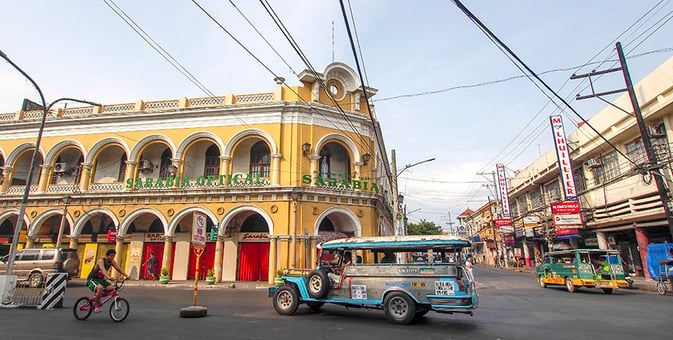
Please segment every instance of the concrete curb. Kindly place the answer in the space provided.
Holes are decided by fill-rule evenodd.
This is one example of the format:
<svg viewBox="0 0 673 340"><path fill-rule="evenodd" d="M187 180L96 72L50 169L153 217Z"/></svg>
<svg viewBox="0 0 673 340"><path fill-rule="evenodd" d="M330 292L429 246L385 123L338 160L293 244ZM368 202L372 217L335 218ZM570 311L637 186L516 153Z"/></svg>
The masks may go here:
<svg viewBox="0 0 673 340"><path fill-rule="evenodd" d="M198 289L202 290L221 289L245 289L249 290L262 289L267 289L272 286L267 283L257 282L235 281L237 282L223 282L210 285L203 281L199 281ZM146 287L169 288L194 288L194 280L172 280L165 284L159 283L158 281L144 280L129 280L125 282L125 287ZM69 287L87 287L85 279L73 279L67 282Z"/></svg>

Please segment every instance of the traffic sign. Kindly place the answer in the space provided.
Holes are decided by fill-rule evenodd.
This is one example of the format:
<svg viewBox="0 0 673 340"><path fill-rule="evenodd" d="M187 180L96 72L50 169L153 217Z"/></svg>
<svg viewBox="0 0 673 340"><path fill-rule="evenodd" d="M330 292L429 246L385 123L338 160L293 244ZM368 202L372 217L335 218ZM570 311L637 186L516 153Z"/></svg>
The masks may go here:
<svg viewBox="0 0 673 340"><path fill-rule="evenodd" d="M193 216L192 237L192 243L194 249L204 249L206 244L207 217L205 215L195 212Z"/></svg>

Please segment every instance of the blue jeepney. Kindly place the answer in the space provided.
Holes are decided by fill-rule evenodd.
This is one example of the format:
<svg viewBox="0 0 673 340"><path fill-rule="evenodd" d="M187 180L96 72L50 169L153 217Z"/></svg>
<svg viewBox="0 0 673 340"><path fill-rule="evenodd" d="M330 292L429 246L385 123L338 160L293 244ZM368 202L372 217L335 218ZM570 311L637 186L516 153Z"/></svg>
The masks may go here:
<svg viewBox="0 0 673 340"><path fill-rule="evenodd" d="M464 266L462 250L471 244L465 237L438 235L347 238L326 242L318 246L318 268L311 270L284 270L282 286L270 288L269 295L273 297L273 306L279 314L288 315L294 314L300 304L304 304L316 311L326 303L355 307L383 309L387 319L392 323L407 324L431 311L442 313L464 313L472 315L478 304L478 298L473 278Z"/></svg>

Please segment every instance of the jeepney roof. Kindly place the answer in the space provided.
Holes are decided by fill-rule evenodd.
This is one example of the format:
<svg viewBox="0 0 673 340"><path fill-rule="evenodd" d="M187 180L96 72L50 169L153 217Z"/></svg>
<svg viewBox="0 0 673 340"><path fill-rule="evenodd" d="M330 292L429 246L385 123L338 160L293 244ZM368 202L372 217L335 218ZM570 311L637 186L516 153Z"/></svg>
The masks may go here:
<svg viewBox="0 0 673 340"><path fill-rule="evenodd" d="M361 249L384 248L394 249L439 248L456 248L469 247L471 244L467 237L459 236L437 235L408 235L404 236L390 236L370 237L348 238L334 240L318 245L324 249L335 249L356 248Z"/></svg>

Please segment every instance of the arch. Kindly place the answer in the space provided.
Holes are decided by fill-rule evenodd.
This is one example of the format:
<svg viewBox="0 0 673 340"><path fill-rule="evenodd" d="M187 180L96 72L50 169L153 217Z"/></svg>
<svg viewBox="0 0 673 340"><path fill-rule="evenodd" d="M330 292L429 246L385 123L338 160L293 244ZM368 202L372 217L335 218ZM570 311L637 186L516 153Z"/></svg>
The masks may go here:
<svg viewBox="0 0 673 340"><path fill-rule="evenodd" d="M332 207L327 209L319 215L314 226L314 235L318 235L320 225L323 220L329 215L334 214L338 214L345 215L355 227L355 237L362 237L362 226L358 217L351 211L345 208L341 207Z"/></svg>
<svg viewBox="0 0 673 340"><path fill-rule="evenodd" d="M165 229L169 224L164 216L161 212L154 208L141 208L134 211L128 214L126 218L120 223L118 230L118 237L122 237L125 236L128 229L133 220L140 215L144 214L148 214L153 215L159 219L162 223L164 227L164 234L167 234Z"/></svg>
<svg viewBox="0 0 673 340"><path fill-rule="evenodd" d="M29 143L24 143L19 145L13 150L12 151L6 159L5 162L6 165L13 166L16 161L21 154L28 150L33 149L35 148L35 144L36 143L33 142ZM44 152L42 144L39 149L40 154L44 156ZM43 164L45 164L44 159L43 160Z"/></svg>
<svg viewBox="0 0 673 340"><path fill-rule="evenodd" d="M222 155L225 156L230 156L232 152L235 145L241 140L247 137L252 136L256 136L260 137L265 140L270 144L271 154L277 154L277 146L271 135L266 132L262 130L256 129L247 129L242 131L241 131L232 137L227 144L224 151Z"/></svg>
<svg viewBox="0 0 673 340"><path fill-rule="evenodd" d="M345 144L346 148L350 151L353 156L352 160L356 161L357 160L361 159L359 151L356 145L352 140L345 136L338 134L329 134L322 137L318 142L314 149L314 152L319 152L322 148L326 144L333 140L338 140ZM313 156L319 156L317 153Z"/></svg>
<svg viewBox="0 0 673 340"><path fill-rule="evenodd" d="M128 156L130 152L129 148L127 143L119 138L113 137L109 137L101 140L95 143L85 157L85 162L90 164L94 161L98 154L100 152L107 147L114 144L118 144L124 151Z"/></svg>
<svg viewBox="0 0 673 340"><path fill-rule="evenodd" d="M85 149L83 145L79 141L73 140L64 140L54 145L49 151L45 157L43 164L51 164L54 159L61 151L70 146L73 146L78 149L82 155L85 160L87 156Z"/></svg>
<svg viewBox="0 0 673 340"><path fill-rule="evenodd" d="M220 137L212 133L208 132L199 132L189 136L184 140L180 144L174 153L174 157L179 159L183 159L183 155L186 150L196 141L206 139L212 140L218 147L221 153L222 153L225 148L224 142L222 141Z"/></svg>
<svg viewBox="0 0 673 340"><path fill-rule="evenodd" d="M12 216L17 216L17 223L18 221L18 217L20 210L18 209L8 209L1 213L0 214L0 224ZM24 226L25 227L30 225L30 222L28 216L24 214L23 218ZM16 228L16 225L13 227Z"/></svg>
<svg viewBox="0 0 673 340"><path fill-rule="evenodd" d="M332 79L337 79L342 82L346 91L351 92L356 90L361 87L361 85L358 74L349 66L344 63L340 62L333 62L326 66L322 73L327 80Z"/></svg>
<svg viewBox="0 0 673 340"><path fill-rule="evenodd" d="M218 221L214 213L207 209L200 207L189 207L182 210L175 215L167 226L166 236L174 236L176 228L178 224L183 218L191 213L196 212L202 213L209 217L214 224L214 225L218 225Z"/></svg>
<svg viewBox="0 0 673 340"><path fill-rule="evenodd" d="M269 235L273 235L274 233L273 221L267 213L267 212L260 208L256 206L248 204L245 204L230 210L224 217L218 226L218 236L225 236L225 228L234 217L240 213L246 211L252 211L262 216L266 222L268 226L269 230Z"/></svg>
<svg viewBox="0 0 673 340"><path fill-rule="evenodd" d="M74 237L80 236L81 232L84 227L86 223L92 215L98 214L102 214L107 216L111 219L115 226L119 226L119 221L115 214L110 210L106 208L96 208L88 211L84 212L81 216L75 223L74 227L71 228L71 235Z"/></svg>
<svg viewBox="0 0 673 340"><path fill-rule="evenodd" d="M164 135L154 134L155 135L150 135L141 139L134 147L131 152L128 158L129 162L130 160L136 161L144 147L152 142L157 141L162 141L166 143L171 150L172 153L175 154L175 146L172 140L168 137Z"/></svg>
<svg viewBox="0 0 673 340"><path fill-rule="evenodd" d="M36 236L42 224L46 221L53 216L62 216L64 210L60 208L53 208L48 210L47 210L42 213L35 218L31 225L31 229L27 233L28 236ZM71 227L74 223L74 221L70 215L71 214L66 214L66 219ZM72 235L73 228L71 228L71 233Z"/></svg>

